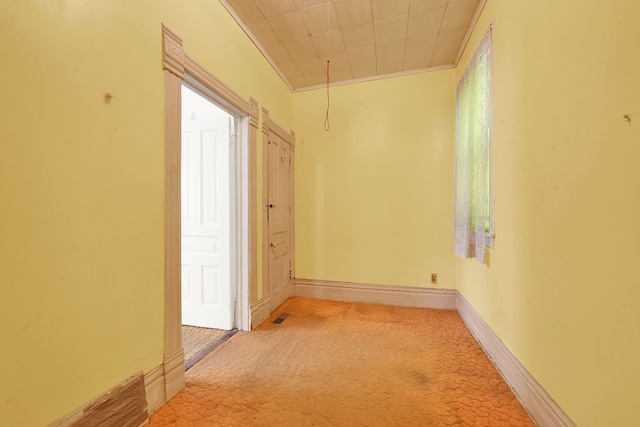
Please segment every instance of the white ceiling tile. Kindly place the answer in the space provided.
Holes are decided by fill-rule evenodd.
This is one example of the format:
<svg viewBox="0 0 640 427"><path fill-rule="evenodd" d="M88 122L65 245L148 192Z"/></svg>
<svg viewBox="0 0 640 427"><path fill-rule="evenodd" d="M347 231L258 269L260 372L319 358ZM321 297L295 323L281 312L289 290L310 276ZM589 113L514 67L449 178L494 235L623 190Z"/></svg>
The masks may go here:
<svg viewBox="0 0 640 427"><path fill-rule="evenodd" d="M299 10L315 6L322 4L327 4L327 0L294 0L294 2L296 6Z"/></svg>
<svg viewBox="0 0 640 427"><path fill-rule="evenodd" d="M372 5L373 17L374 21L382 20L408 14L409 6L409 0L372 0Z"/></svg>
<svg viewBox="0 0 640 427"><path fill-rule="evenodd" d="M355 66L352 66L352 74L355 79L362 78L372 77L377 75L377 68L375 63L373 64L367 64Z"/></svg>
<svg viewBox="0 0 640 427"><path fill-rule="evenodd" d="M278 66L283 73L288 77L286 78L300 77L303 75L302 74L295 63L291 62L286 62L284 63L278 64Z"/></svg>
<svg viewBox="0 0 640 427"><path fill-rule="evenodd" d="M359 78L368 77L376 75L377 70L375 48L372 46L354 49L347 52L352 71L354 78Z"/></svg>
<svg viewBox="0 0 640 427"><path fill-rule="evenodd" d="M326 82L327 76L325 72L321 72L323 73L318 73L308 74L304 76L305 79L310 86L318 85L327 83Z"/></svg>
<svg viewBox="0 0 640 427"><path fill-rule="evenodd" d="M447 7L442 24L441 31L453 30L454 29L468 28L469 25L475 13L475 8L473 4L465 4L450 5Z"/></svg>
<svg viewBox="0 0 640 427"><path fill-rule="evenodd" d="M415 13L428 10L439 8L447 6L448 0L410 0L410 4L409 13Z"/></svg>
<svg viewBox="0 0 640 427"><path fill-rule="evenodd" d="M317 56L316 50L310 38L308 37L301 38L290 40L284 40L283 44L289 54L294 60L307 58Z"/></svg>
<svg viewBox="0 0 640 427"><path fill-rule="evenodd" d="M294 89L305 87L309 85L304 77L300 75L301 76L294 76L290 77L292 78L288 78L289 83L294 87Z"/></svg>
<svg viewBox="0 0 640 427"><path fill-rule="evenodd" d="M323 72L324 70L323 62L317 57L312 57L310 58L300 59L296 61L296 63L299 69L304 75L316 73Z"/></svg>
<svg viewBox="0 0 640 427"><path fill-rule="evenodd" d="M436 51L454 50L459 48L466 34L466 29L460 29L458 30L446 31L439 33L436 45L435 47Z"/></svg>
<svg viewBox="0 0 640 427"><path fill-rule="evenodd" d="M250 22L245 23L249 29L262 45L279 42L278 36L276 35L268 21L265 19L262 19Z"/></svg>
<svg viewBox="0 0 640 427"><path fill-rule="evenodd" d="M480 2L480 0L449 0L448 3L448 5L452 5L465 4L470 5L474 7L477 7Z"/></svg>
<svg viewBox="0 0 640 427"><path fill-rule="evenodd" d="M377 74L380 75L399 73L399 72L403 71L403 64L402 59L398 61L382 62L377 64Z"/></svg>
<svg viewBox="0 0 640 427"><path fill-rule="evenodd" d="M338 52L331 54L329 58L330 62L330 71L332 72L336 70L342 70L346 68L350 68L350 64L348 58L347 51L341 51L343 52ZM326 66L326 60L323 64L323 66Z"/></svg>
<svg viewBox="0 0 640 427"><path fill-rule="evenodd" d="M233 9L241 19L245 23L264 18L263 14L261 12L256 5L253 0L228 0L228 3Z"/></svg>
<svg viewBox="0 0 640 427"><path fill-rule="evenodd" d="M318 6L310 7L299 11L301 17L305 25L308 32L313 35L320 33L325 33L328 31L338 29L338 24L334 8L332 3L326 3L326 2Z"/></svg>
<svg viewBox="0 0 640 427"><path fill-rule="evenodd" d="M327 62L330 58L330 73L332 82L342 81L453 64L471 22L481 0L226 0L293 87L297 88L325 83Z"/></svg>
<svg viewBox="0 0 640 427"><path fill-rule="evenodd" d="M274 31L280 39L282 41L289 39L294 39L308 36L305 26L298 12L294 11L295 12L290 12L277 16L269 18L268 20Z"/></svg>
<svg viewBox="0 0 640 427"><path fill-rule="evenodd" d="M373 66L359 67L353 67L352 70L353 75L354 79L373 77L377 75L377 68L375 64L371 65Z"/></svg>
<svg viewBox="0 0 640 427"><path fill-rule="evenodd" d="M409 15L409 19L407 33L407 37L413 37L424 34L432 34L437 33L440 29L446 8L437 8L439 9L434 9Z"/></svg>
<svg viewBox="0 0 640 427"><path fill-rule="evenodd" d="M334 6L341 29L372 22L372 10L370 1L366 0L344 0L340 1L334 2Z"/></svg>
<svg viewBox="0 0 640 427"><path fill-rule="evenodd" d="M254 0L256 4L264 16L268 18L279 15L289 12L294 11L296 8L293 0Z"/></svg>
<svg viewBox="0 0 640 427"><path fill-rule="evenodd" d="M446 65L452 65L454 62L457 55L458 50L438 51L434 52L429 65L431 67Z"/></svg>
<svg viewBox="0 0 640 427"><path fill-rule="evenodd" d="M386 44L376 45L376 62L378 74L387 74L402 71L403 66L405 42L405 40L398 41Z"/></svg>
<svg viewBox="0 0 640 427"><path fill-rule="evenodd" d="M278 42L276 43L268 44L264 45L264 47L270 57L277 63L289 62L293 60L282 43Z"/></svg>
<svg viewBox="0 0 640 427"><path fill-rule="evenodd" d="M376 45L398 41L405 39L407 34L407 15L380 21L374 22L374 32Z"/></svg>
<svg viewBox="0 0 640 427"><path fill-rule="evenodd" d="M335 30L328 33L321 34L317 34L311 37L312 40L318 53L322 59L326 59L326 55L329 53L337 52L346 50L344 44L340 30Z"/></svg>
<svg viewBox="0 0 640 427"><path fill-rule="evenodd" d="M374 46L374 39L373 24L371 23L361 25L342 29L342 36L346 49L352 49L365 46Z"/></svg>
<svg viewBox="0 0 640 427"><path fill-rule="evenodd" d="M424 56L426 55L431 56L434 50L436 43L438 39L438 34L428 34L426 35L421 35L413 38L407 39L406 43L405 52L405 62L408 57Z"/></svg>
<svg viewBox="0 0 640 427"><path fill-rule="evenodd" d="M406 71L428 68L431 60L431 54L428 55L418 56L407 58L409 57L405 57L404 62L403 70Z"/></svg>
<svg viewBox="0 0 640 427"><path fill-rule="evenodd" d="M347 53L350 63L352 67L356 64L365 64L363 65L372 64L375 66L376 60L376 55L375 48L372 46L365 47L348 50Z"/></svg>
<svg viewBox="0 0 640 427"><path fill-rule="evenodd" d="M353 76L352 72L350 68L342 68L344 69L339 69L331 72L330 76L330 80L332 83L337 82L349 80L353 80Z"/></svg>

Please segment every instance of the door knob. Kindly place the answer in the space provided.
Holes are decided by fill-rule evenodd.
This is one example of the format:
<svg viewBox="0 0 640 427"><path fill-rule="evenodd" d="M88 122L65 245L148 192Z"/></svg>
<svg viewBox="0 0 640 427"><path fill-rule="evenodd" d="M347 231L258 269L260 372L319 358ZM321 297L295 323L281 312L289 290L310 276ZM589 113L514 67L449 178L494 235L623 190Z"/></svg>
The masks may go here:
<svg viewBox="0 0 640 427"><path fill-rule="evenodd" d="M270 208L274 208L277 206L274 204L268 204L267 206Z"/></svg>
<svg viewBox="0 0 640 427"><path fill-rule="evenodd" d="M275 248L278 246L276 244L272 243L270 243L271 248Z"/></svg>

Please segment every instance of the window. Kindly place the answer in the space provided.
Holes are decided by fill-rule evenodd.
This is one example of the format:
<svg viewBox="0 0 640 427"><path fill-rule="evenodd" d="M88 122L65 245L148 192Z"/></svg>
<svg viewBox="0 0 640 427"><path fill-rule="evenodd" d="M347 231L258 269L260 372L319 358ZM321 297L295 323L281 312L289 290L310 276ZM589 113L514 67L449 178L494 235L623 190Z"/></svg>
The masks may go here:
<svg viewBox="0 0 640 427"><path fill-rule="evenodd" d="M457 87L456 106L456 167L455 198L455 254L464 258L474 258L480 262L484 261L485 246L493 247L494 229L493 218L491 157L492 123L492 87L493 83L492 48L492 28L490 28L469 63Z"/></svg>

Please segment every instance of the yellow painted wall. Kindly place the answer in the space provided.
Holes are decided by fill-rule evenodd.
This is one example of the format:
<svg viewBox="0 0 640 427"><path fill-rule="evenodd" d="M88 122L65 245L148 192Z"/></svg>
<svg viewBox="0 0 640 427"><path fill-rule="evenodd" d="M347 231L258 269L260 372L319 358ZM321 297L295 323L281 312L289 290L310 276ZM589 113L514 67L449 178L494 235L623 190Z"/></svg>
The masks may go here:
<svg viewBox="0 0 640 427"><path fill-rule="evenodd" d="M440 272L440 287L458 289L579 426L635 425L640 416L635 404L639 401L636 328L640 323L640 296L634 264L640 232L634 226L640 201L639 137L640 59L638 50L640 5L633 0L587 5L581 2L489 0L459 69L331 88L331 131L323 132L325 93L321 90L292 94L217 1L88 1L0 2L0 68L2 139L0 146L0 335L4 341L0 359L0 425L41 426L71 411L132 374L157 367L162 361L164 174L164 104L161 65L160 22L164 22L184 39L185 50L245 98L254 96L283 128L296 130L296 275L302 278L427 287L430 272ZM495 20L494 174L497 239L486 266L452 256L454 87L469 57L491 20ZM109 104L103 101L106 90L117 94ZM630 126L621 116L631 114Z"/></svg>
<svg viewBox="0 0 640 427"><path fill-rule="evenodd" d="M458 77L491 21L495 19L494 165L496 248L490 251L489 266L463 260L456 261L456 286L517 357L579 426L637 426L640 421L640 372L638 368L640 312L640 291L637 267L640 230L636 225L640 206L640 95L639 2L632 0L610 2L489 0L457 72ZM631 125L622 118L624 114L632 115Z"/></svg>
<svg viewBox="0 0 640 427"><path fill-rule="evenodd" d="M356 282L360 283L431 287L430 274L437 271L440 275L438 287L454 288L454 258L452 250L453 203L452 199L455 109L454 86L455 70L447 70L331 88L330 129L327 133L323 128L326 105L326 90L307 91L294 94L294 110L296 138L295 202L296 212L296 277L300 278Z"/></svg>
<svg viewBox="0 0 640 427"><path fill-rule="evenodd" d="M185 2L175 0L86 2L74 0L16 2L0 1L0 94L1 143L0 148L0 336L3 342L0 358L0 426L42 426L72 411L136 372L149 370L161 364L163 351L164 197L164 105L161 40L162 21L183 38L186 51L246 99L254 96L282 126L292 126L292 94L218 1L200 0ZM103 98L108 90L116 94L109 104Z"/></svg>

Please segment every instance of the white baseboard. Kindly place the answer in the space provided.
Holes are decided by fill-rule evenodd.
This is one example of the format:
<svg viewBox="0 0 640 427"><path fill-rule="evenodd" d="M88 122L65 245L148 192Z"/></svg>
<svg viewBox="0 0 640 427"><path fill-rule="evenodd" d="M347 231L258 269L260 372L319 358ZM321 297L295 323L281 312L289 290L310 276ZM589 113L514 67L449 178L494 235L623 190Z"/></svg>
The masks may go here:
<svg viewBox="0 0 640 427"><path fill-rule="evenodd" d="M360 302L412 307L457 310L461 318L497 368L537 425L541 427L575 427L575 424L502 342L488 325L457 290L386 286L300 279L295 279L295 296L339 301ZM147 413L150 415L183 388L185 383L184 366L184 355L181 351L168 359L163 364L144 374L144 391L147 403ZM269 296L251 305L252 329L269 317ZM82 422L83 411L79 410L50 425L57 427L75 426Z"/></svg>
<svg viewBox="0 0 640 427"><path fill-rule="evenodd" d="M301 279L295 279L295 296L340 301L359 302L425 308L457 310L462 319L504 378L537 425L543 427L576 427L571 420L528 371L524 367L459 292L455 290L360 284L356 283Z"/></svg>
<svg viewBox="0 0 640 427"><path fill-rule="evenodd" d="M559 406L502 342L500 339L460 293L456 291L456 301L458 313L471 332L507 382L537 425L541 427L575 427L575 425Z"/></svg>
<svg viewBox="0 0 640 427"><path fill-rule="evenodd" d="M251 329L253 329L259 325L263 322L268 318L270 314L269 309L270 301L270 297L268 296L252 304L250 309L251 311Z"/></svg>
<svg viewBox="0 0 640 427"><path fill-rule="evenodd" d="M423 308L456 310L456 290L442 289L363 284L317 280L299 279L295 278L295 296L340 301L359 302Z"/></svg>

